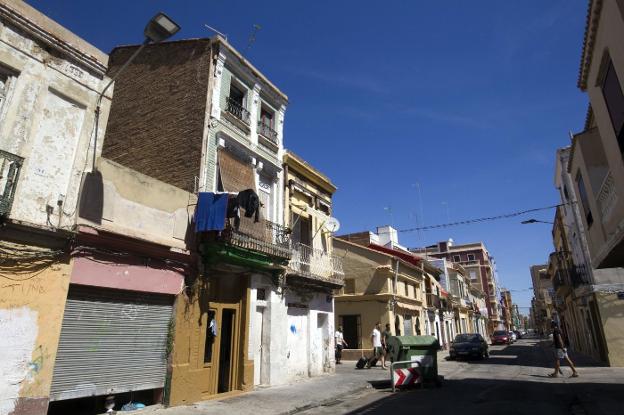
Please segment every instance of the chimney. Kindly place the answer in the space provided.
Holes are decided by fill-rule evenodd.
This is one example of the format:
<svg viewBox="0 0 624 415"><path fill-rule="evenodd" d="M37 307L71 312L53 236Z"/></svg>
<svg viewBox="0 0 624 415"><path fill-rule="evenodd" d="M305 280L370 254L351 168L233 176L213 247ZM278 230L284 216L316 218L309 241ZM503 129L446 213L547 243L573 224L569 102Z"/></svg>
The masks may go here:
<svg viewBox="0 0 624 415"><path fill-rule="evenodd" d="M382 227L377 227L377 234L379 238L379 245L386 246L390 244L398 244L398 234L397 230L392 227L387 225Z"/></svg>

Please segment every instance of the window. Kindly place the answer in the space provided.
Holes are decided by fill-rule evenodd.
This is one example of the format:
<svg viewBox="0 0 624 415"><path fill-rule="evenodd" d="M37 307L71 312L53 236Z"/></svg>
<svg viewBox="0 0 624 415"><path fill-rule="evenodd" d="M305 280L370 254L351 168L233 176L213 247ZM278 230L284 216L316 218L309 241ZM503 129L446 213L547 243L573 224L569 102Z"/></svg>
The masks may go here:
<svg viewBox="0 0 624 415"><path fill-rule="evenodd" d="M468 261L475 261L476 258L474 254L469 254L467 255Z"/></svg>
<svg viewBox="0 0 624 415"><path fill-rule="evenodd" d="M354 294L355 292L355 279L353 278L347 278L346 280L345 278L344 293L347 294Z"/></svg>
<svg viewBox="0 0 624 415"><path fill-rule="evenodd" d="M460 262L461 260L461 256L459 255L453 255L453 262Z"/></svg>
<svg viewBox="0 0 624 415"><path fill-rule="evenodd" d="M624 153L624 93L616 72L612 61L608 57L608 62L601 87L603 96L607 107L621 153Z"/></svg>
<svg viewBox="0 0 624 415"><path fill-rule="evenodd" d="M266 107L262 106L261 108L260 117L261 124L272 129L274 129L274 113L268 110Z"/></svg>
<svg viewBox="0 0 624 415"><path fill-rule="evenodd" d="M229 98L243 108L244 104L245 93L242 89L237 86L231 83L230 88Z"/></svg>
<svg viewBox="0 0 624 415"><path fill-rule="evenodd" d="M576 180L579 192L579 195L587 223L589 228L593 222L593 218L590 207L587 194L582 175L579 170L576 176Z"/></svg>
<svg viewBox="0 0 624 415"><path fill-rule="evenodd" d="M293 213L292 218L292 228L291 239L293 243L300 243L307 246L311 246L312 228L311 220L302 216Z"/></svg>
<svg viewBox="0 0 624 415"><path fill-rule="evenodd" d="M14 84L15 74L8 70L0 66L0 120L2 115L5 104L8 101L10 93Z"/></svg>

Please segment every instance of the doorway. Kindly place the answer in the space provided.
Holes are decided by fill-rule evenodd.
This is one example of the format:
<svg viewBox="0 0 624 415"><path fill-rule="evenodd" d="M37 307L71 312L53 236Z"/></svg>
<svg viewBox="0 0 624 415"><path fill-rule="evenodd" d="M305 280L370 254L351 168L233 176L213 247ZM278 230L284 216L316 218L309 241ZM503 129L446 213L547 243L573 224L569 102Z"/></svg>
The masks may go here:
<svg viewBox="0 0 624 415"><path fill-rule="evenodd" d="M341 323L343 327L343 338L347 344L346 348L357 349L361 348L360 332L361 334L360 325L360 315L346 315L340 317Z"/></svg>
<svg viewBox="0 0 624 415"><path fill-rule="evenodd" d="M222 322L219 355L218 393L228 392L232 390L232 376L233 339L236 310L228 308L222 310Z"/></svg>

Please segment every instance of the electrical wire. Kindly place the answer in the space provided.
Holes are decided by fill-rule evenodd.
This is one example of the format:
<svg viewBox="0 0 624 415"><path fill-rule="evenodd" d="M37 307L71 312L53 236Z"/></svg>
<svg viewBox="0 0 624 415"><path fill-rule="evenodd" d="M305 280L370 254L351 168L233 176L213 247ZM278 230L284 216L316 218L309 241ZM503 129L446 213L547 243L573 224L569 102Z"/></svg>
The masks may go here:
<svg viewBox="0 0 624 415"><path fill-rule="evenodd" d="M559 207L569 204L570 203L563 203L549 206L518 211L500 215L487 217L478 218L461 221L432 225L403 229L398 230L398 232L411 232L423 230L427 230L451 227L455 226L472 224L515 217L534 212L553 209Z"/></svg>

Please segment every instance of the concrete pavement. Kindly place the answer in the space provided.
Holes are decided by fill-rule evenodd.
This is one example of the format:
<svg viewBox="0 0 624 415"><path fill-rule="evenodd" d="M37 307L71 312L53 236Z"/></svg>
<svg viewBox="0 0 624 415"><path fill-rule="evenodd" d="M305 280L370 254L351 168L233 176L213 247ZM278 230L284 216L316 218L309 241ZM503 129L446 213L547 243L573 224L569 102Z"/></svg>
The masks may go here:
<svg viewBox="0 0 624 415"><path fill-rule="evenodd" d="M349 398L377 386L381 383L389 384L389 372L378 367L359 370L355 369L355 362L347 361L337 366L336 373L304 380L292 384L267 388L263 388L233 397L204 401L192 405L167 408L157 405L138 411L119 413L151 415L222 414L258 415L269 414L293 414L324 405L328 407L343 402L344 398Z"/></svg>
<svg viewBox="0 0 624 415"><path fill-rule="evenodd" d="M494 413L514 414L583 415L607 415L624 413L624 369L601 367L589 358L572 352L571 357L578 367L580 378L568 378L572 371L564 365L563 370L566 377L551 379L546 376L553 371L553 358L549 341L522 340L512 346L491 346L489 359L482 361L448 361L446 352L438 353L439 373L445 377L442 388L413 389L393 394L390 389L389 373L379 368L355 370L355 362L346 362L338 366L335 374L300 381L294 384L261 389L225 399L205 401L193 405L169 408L151 407L136 413L157 415L214 414L234 413L244 415L289 414L402 413L427 412L440 414L483 415Z"/></svg>

